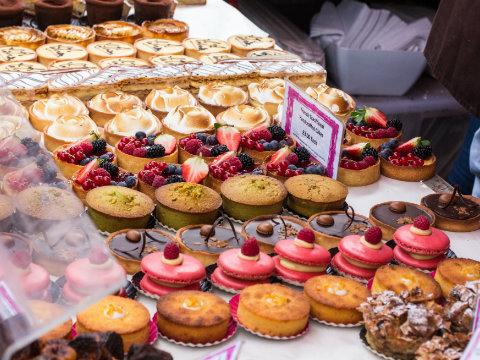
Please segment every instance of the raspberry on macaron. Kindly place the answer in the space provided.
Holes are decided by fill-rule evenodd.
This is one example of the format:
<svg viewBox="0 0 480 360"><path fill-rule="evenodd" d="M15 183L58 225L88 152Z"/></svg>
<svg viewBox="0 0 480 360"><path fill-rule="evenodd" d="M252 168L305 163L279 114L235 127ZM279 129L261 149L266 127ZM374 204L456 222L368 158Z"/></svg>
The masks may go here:
<svg viewBox="0 0 480 360"><path fill-rule="evenodd" d="M164 248L163 253L164 258L168 260L174 260L178 258L180 253L180 250L177 244L172 242L168 242Z"/></svg>
<svg viewBox="0 0 480 360"><path fill-rule="evenodd" d="M375 245L381 242L382 240L382 232L380 228L381 227L371 227L365 232L364 236L366 241L371 244L374 245Z"/></svg>
<svg viewBox="0 0 480 360"><path fill-rule="evenodd" d="M413 227L414 225L417 229L424 230L429 230L430 228L430 222L426 216L422 215L416 217L413 222Z"/></svg>
<svg viewBox="0 0 480 360"><path fill-rule="evenodd" d="M260 249L257 241L255 237L250 237L245 240L245 241L242 247L241 248L241 254L247 257L255 257L259 255L260 251Z"/></svg>

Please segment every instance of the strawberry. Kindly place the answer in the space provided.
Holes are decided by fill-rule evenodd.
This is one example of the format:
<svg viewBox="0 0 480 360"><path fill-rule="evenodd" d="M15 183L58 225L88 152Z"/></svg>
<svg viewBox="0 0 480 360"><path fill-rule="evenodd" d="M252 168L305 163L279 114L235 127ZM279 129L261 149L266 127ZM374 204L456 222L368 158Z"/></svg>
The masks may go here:
<svg viewBox="0 0 480 360"><path fill-rule="evenodd" d="M23 269L27 269L30 264L31 264L32 260L30 253L26 251L16 251L11 254L10 261L17 267Z"/></svg>
<svg viewBox="0 0 480 360"><path fill-rule="evenodd" d="M429 230L430 226L430 222L426 216L421 215L417 217L416 217L413 222L413 226L421 230Z"/></svg>
<svg viewBox="0 0 480 360"><path fill-rule="evenodd" d="M235 157L235 152L233 151L229 151L217 157L211 164L211 166L218 166L220 165L231 158Z"/></svg>
<svg viewBox="0 0 480 360"><path fill-rule="evenodd" d="M182 176L185 180L187 182L200 183L208 174L209 169L207 163L200 157L191 157L182 164Z"/></svg>
<svg viewBox="0 0 480 360"><path fill-rule="evenodd" d="M216 138L219 144L227 146L230 151L237 151L240 145L241 139L241 135L239 130L231 126L221 126L217 128L216 134Z"/></svg>
<svg viewBox="0 0 480 360"><path fill-rule="evenodd" d="M245 240L245 241L242 247L241 248L241 253L246 256L253 257L253 256L257 256L260 252L259 246L257 241L255 237L250 237Z"/></svg>
<svg viewBox="0 0 480 360"><path fill-rule="evenodd" d="M352 158L361 158L364 150L370 147L370 144L365 142L366 143L358 143L347 147L343 149L342 154L344 154Z"/></svg>
<svg viewBox="0 0 480 360"><path fill-rule="evenodd" d="M315 241L315 235L313 231L311 229L307 228L304 228L300 230L297 235L297 239L313 244Z"/></svg>
<svg viewBox="0 0 480 360"><path fill-rule="evenodd" d="M378 227L371 227L366 231L364 235L365 241L366 241L371 244L375 245L381 242L382 238L382 232L380 228Z"/></svg>
<svg viewBox="0 0 480 360"><path fill-rule="evenodd" d="M407 154L410 153L416 148L428 146L430 145L430 141L422 139L421 137L415 137L406 142L403 143L396 147L395 151L399 152L403 154Z"/></svg>
<svg viewBox="0 0 480 360"><path fill-rule="evenodd" d="M274 165L275 165L287 159L292 152L292 150L287 146L284 147L276 151L271 157L269 164Z"/></svg>
<svg viewBox="0 0 480 360"><path fill-rule="evenodd" d="M243 134L244 136L248 138L251 134L255 132L259 132L264 130L268 130L268 129L267 125L263 124L261 124L254 128L249 130Z"/></svg>
<svg viewBox="0 0 480 360"><path fill-rule="evenodd" d="M177 144L176 138L174 136L167 134L161 134L156 137L154 141L154 144L163 146L165 150L165 154L170 154L174 152L176 148Z"/></svg>
<svg viewBox="0 0 480 360"><path fill-rule="evenodd" d="M180 252L179 248L177 244L173 242L170 242L166 244L163 251L163 255L165 259L170 260L174 260L178 258L180 253Z"/></svg>
<svg viewBox="0 0 480 360"><path fill-rule="evenodd" d="M364 121L369 125L374 125L380 128L387 128L387 119L385 114L379 110L375 108L369 107L365 107L362 109L356 109L351 115L354 121L358 124Z"/></svg>
<svg viewBox="0 0 480 360"><path fill-rule="evenodd" d="M76 181L77 183L82 184L88 177L90 172L99 167L99 163L98 163L97 159L93 159L95 160L90 161L85 167L80 170L77 176Z"/></svg>

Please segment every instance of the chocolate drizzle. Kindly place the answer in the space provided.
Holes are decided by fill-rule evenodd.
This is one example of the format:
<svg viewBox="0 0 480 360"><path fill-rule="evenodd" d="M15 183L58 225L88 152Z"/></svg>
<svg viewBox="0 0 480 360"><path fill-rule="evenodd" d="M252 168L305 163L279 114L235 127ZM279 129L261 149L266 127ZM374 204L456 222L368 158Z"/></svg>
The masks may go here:
<svg viewBox="0 0 480 360"><path fill-rule="evenodd" d="M166 244L173 240L167 236L155 231L139 230L141 233L141 245L137 243L137 246L126 238L126 233L124 232L118 234L113 237L109 243L109 246L112 251L122 256L125 256L135 260L141 260L144 255L157 251L161 251ZM153 233L159 235L154 237Z"/></svg>
<svg viewBox="0 0 480 360"><path fill-rule="evenodd" d="M343 213L338 211L329 214L333 219L333 223L328 225L323 225L317 221L318 217L328 215L326 214L322 214L317 216L313 219L309 223L313 230L317 231L324 234L340 238L354 234L359 235L363 235L364 233L370 225L366 217L356 214L354 210L351 206L348 206Z"/></svg>
<svg viewBox="0 0 480 360"><path fill-rule="evenodd" d="M297 223L278 215L273 215L271 216L259 217L258 219L254 220L248 222L244 228L244 232L249 236L256 237L258 241L267 244L271 245L275 245L278 241L282 239L295 238L297 234L304 226L299 223ZM273 233L269 235L265 235L258 232L257 228L259 224L269 222L273 225Z"/></svg>
<svg viewBox="0 0 480 360"><path fill-rule="evenodd" d="M442 194L432 194L423 198L422 201L425 205L435 213L441 216L455 220L468 220L480 216L480 205L473 201L464 197L459 190L457 184L450 195L446 193Z"/></svg>
<svg viewBox="0 0 480 360"><path fill-rule="evenodd" d="M374 206L371 210L371 214L374 218L383 223L396 229L404 225L413 223L413 220L417 217L421 215L426 216L432 224L433 220L430 214L417 205L405 202L405 212L401 213L394 211L390 208L392 202L387 202Z"/></svg>

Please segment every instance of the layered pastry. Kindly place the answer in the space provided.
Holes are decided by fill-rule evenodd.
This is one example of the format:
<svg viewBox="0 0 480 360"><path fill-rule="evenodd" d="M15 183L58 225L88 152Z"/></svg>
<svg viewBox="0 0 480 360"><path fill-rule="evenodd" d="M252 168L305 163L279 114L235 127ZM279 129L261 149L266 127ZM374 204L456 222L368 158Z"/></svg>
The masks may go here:
<svg viewBox="0 0 480 360"><path fill-rule="evenodd" d="M131 229L123 229L109 235L106 239L110 252L122 266L128 274L134 274L140 271L140 264L143 258L148 255L157 252L163 251L163 250L167 243L174 241L173 237L169 234L161 230L155 229L141 229L137 230Z"/></svg>
<svg viewBox="0 0 480 360"><path fill-rule="evenodd" d="M100 24L93 25L93 29L95 33L97 41L106 40L112 40L125 42L133 44L137 39L141 37L142 33L142 29L137 25L133 23L129 22L121 21L107 21Z"/></svg>
<svg viewBox="0 0 480 360"><path fill-rule="evenodd" d="M412 203L399 201L391 201L389 202L381 203L376 205L370 209L369 221L376 226L378 226L382 229L383 239L388 240L392 239L395 231L402 226L408 224L412 224L415 218L419 216L423 216L427 218L431 224L435 224L436 220L434 213L427 208L423 206Z"/></svg>
<svg viewBox="0 0 480 360"><path fill-rule="evenodd" d="M442 290L439 284L433 279L431 275L415 269L408 267L396 265L385 265L377 269L371 287L372 294L382 293L384 291L392 291L398 295L405 291L410 293L409 301L413 302L425 302L439 299L442 295Z"/></svg>
<svg viewBox="0 0 480 360"><path fill-rule="evenodd" d="M113 58L107 58L103 59L98 62L98 66L102 69L112 67L118 67L122 68L127 67L150 67L150 63L145 60L133 57L117 57Z"/></svg>
<svg viewBox="0 0 480 360"><path fill-rule="evenodd" d="M451 333L446 332L441 336L434 336L429 340L423 343L417 350L415 354L417 360L454 360L461 359L462 355L470 340L470 336L460 333L451 334Z"/></svg>
<svg viewBox="0 0 480 360"><path fill-rule="evenodd" d="M45 34L38 30L32 28L12 26L13 27L5 27L0 29L0 45L15 46L20 46L34 50L45 43Z"/></svg>
<svg viewBox="0 0 480 360"><path fill-rule="evenodd" d="M157 189L155 194L157 199L156 218L163 224L174 229L179 229L187 225L200 224L212 224L218 216L218 212L222 204L222 200L219 194L213 190L200 184L179 182L181 183L176 183L168 184Z"/></svg>
<svg viewBox="0 0 480 360"><path fill-rule="evenodd" d="M198 59L200 56L209 54L214 53L229 53L231 49L231 46L227 41L208 39L188 38L183 41L183 45L185 48L185 55Z"/></svg>
<svg viewBox="0 0 480 360"><path fill-rule="evenodd" d="M454 231L465 232L478 230L480 227L480 203L473 197L463 195L459 192L458 187L455 187L452 193L434 194L427 195L421 199L421 203L435 213L435 226L440 229L448 231Z"/></svg>
<svg viewBox="0 0 480 360"><path fill-rule="evenodd" d="M150 315L147 308L139 302L124 297L109 295L87 309L77 314L77 323L76 325L78 334L90 332L103 332L114 331L122 337L123 341L123 349L126 354L133 344L144 344L148 341L150 328Z"/></svg>
<svg viewBox="0 0 480 360"><path fill-rule="evenodd" d="M54 1L40 0L34 1L35 16L38 26L41 30L45 30L48 26L58 24L69 24L71 20L73 8L73 0L58 0Z"/></svg>
<svg viewBox="0 0 480 360"><path fill-rule="evenodd" d="M216 118L218 123L223 125L232 126L238 129L242 133L259 126L270 126L270 117L268 113L263 109L244 104L233 106L218 114Z"/></svg>
<svg viewBox="0 0 480 360"><path fill-rule="evenodd" d="M471 259L459 258L453 259L445 259L438 265L435 274L435 280L440 284L444 297L448 296L453 288L457 285L463 285L468 282L476 281L480 280L480 262Z"/></svg>
<svg viewBox="0 0 480 360"><path fill-rule="evenodd" d="M212 132L214 129L215 118L209 111L202 107L198 106L180 105L170 111L163 120L164 130L165 133L173 135L178 139L180 139L192 133L203 132Z"/></svg>
<svg viewBox="0 0 480 360"><path fill-rule="evenodd" d="M0 24L3 28L3 26L19 26L22 24L25 7L25 3L22 1L7 1L0 4Z"/></svg>
<svg viewBox="0 0 480 360"><path fill-rule="evenodd" d="M233 106L236 106L244 104L248 101L248 95L245 91L238 87L236 87L220 82L212 82L208 84L200 86L199 91L197 96L201 105L209 111L215 116Z"/></svg>
<svg viewBox="0 0 480 360"><path fill-rule="evenodd" d="M55 61L50 63L48 66L48 70L64 70L68 69L83 70L98 70L99 68L97 65L89 61L85 60L58 60L60 61Z"/></svg>
<svg viewBox="0 0 480 360"><path fill-rule="evenodd" d="M137 53L137 49L129 43L120 41L105 40L103 41L97 41L88 45L86 49L88 52L88 60L97 63L101 60L107 58L131 57L135 57Z"/></svg>
<svg viewBox="0 0 480 360"><path fill-rule="evenodd" d="M480 291L480 281L474 281L472 282L468 282L464 285L456 285L451 291L446 299L446 303L444 307L444 315L446 320L451 322L451 327L452 331L470 334L472 330L475 318L475 314L477 310L478 298Z"/></svg>
<svg viewBox="0 0 480 360"><path fill-rule="evenodd" d="M362 313L357 309L361 304L366 301L370 294L369 290L361 283L351 279L332 275L323 275L310 278L304 285L304 294L309 301L311 306L310 315L316 319L330 323L348 325L353 324L357 324L363 320Z"/></svg>
<svg viewBox="0 0 480 360"><path fill-rule="evenodd" d="M11 199L5 195L0 195L0 232L9 232L12 227L14 222L13 217L15 210L14 206ZM3 243L3 238L0 237L0 238Z"/></svg>
<svg viewBox="0 0 480 360"><path fill-rule="evenodd" d="M193 106L197 105L197 101L194 96L187 91L177 86L173 87L169 86L161 89L154 89L149 93L145 99L145 105L160 119L164 119L168 113L178 106Z"/></svg>
<svg viewBox="0 0 480 360"><path fill-rule="evenodd" d="M103 0L86 0L87 19L90 26L108 21L116 20L120 20L122 16L124 4L122 0L115 0L111 1Z"/></svg>
<svg viewBox="0 0 480 360"><path fill-rule="evenodd" d="M9 46L5 45L0 47L0 62L26 61L35 61L37 58L37 54L34 50L21 46Z"/></svg>
<svg viewBox="0 0 480 360"><path fill-rule="evenodd" d="M370 143L357 143L343 148L337 175L337 180L348 186L363 186L371 184L377 181L380 177L380 162L377 150L370 145Z"/></svg>
<svg viewBox="0 0 480 360"><path fill-rule="evenodd" d="M30 299L43 299L47 300L51 298L50 289L51 285L50 276L46 269L39 265L32 263L31 255L29 250L24 250L14 251L10 250L9 258L11 265L11 271L17 274L20 285L24 292L26 297Z"/></svg>
<svg viewBox="0 0 480 360"><path fill-rule="evenodd" d="M356 108L356 104L354 100L351 96L344 92L338 89L330 87L325 84L320 84L317 88L310 87L306 89L306 93L318 102L329 109L338 119L345 123L346 123L349 118L351 114Z"/></svg>
<svg viewBox="0 0 480 360"><path fill-rule="evenodd" d="M287 51L275 49L267 49L265 50L254 50L247 53L246 57L250 59L257 60L290 60L301 61L300 57Z"/></svg>
<svg viewBox="0 0 480 360"><path fill-rule="evenodd" d="M393 239L397 245L394 250L395 260L402 264L423 270L430 271L435 270L438 264L445 259L445 254L449 248L450 242L449 237L442 231L431 226L429 219L421 215L414 219L413 224L404 225L397 229L393 235Z"/></svg>
<svg viewBox="0 0 480 360"><path fill-rule="evenodd" d="M213 54L208 54L200 56L199 60L204 63L207 64L214 64L221 63L225 61L236 61L240 59L241 59L240 56L230 53L211 53Z"/></svg>
<svg viewBox="0 0 480 360"><path fill-rule="evenodd" d="M47 66L51 63L55 61L66 60L87 60L88 54L84 47L79 45L64 43L48 43L37 48L36 53L38 56L38 61L43 64Z"/></svg>
<svg viewBox="0 0 480 360"><path fill-rule="evenodd" d="M141 269L145 275L140 282L141 289L148 293L153 295L162 296L174 291L187 290L199 290L200 281L204 279L206 275L205 269L202 263L198 260L186 254L181 254L178 245L174 242L167 243L162 252L154 252L144 257L141 261Z"/></svg>
<svg viewBox="0 0 480 360"><path fill-rule="evenodd" d="M176 291L161 297L157 303L157 325L160 333L170 339L180 342L198 344L213 343L221 340L227 336L228 327L231 320L230 309L228 304L223 299L216 295L199 291Z"/></svg>
<svg viewBox="0 0 480 360"><path fill-rule="evenodd" d="M285 90L285 83L283 79L274 78L270 79L265 79L258 83L249 83L248 88L250 98L250 102L253 106L258 107L262 107L268 112L271 117L277 113L278 105L283 103Z"/></svg>
<svg viewBox="0 0 480 360"><path fill-rule="evenodd" d="M82 101L75 97L67 94L52 94L49 98L35 101L28 109L30 122L35 129L39 131L42 131L56 119L61 116L75 116L88 115L88 110L85 106Z"/></svg>
<svg viewBox="0 0 480 360"><path fill-rule="evenodd" d="M388 120L385 114L376 108L369 107L365 107L351 112L351 116L346 123L346 136L349 140L351 144L369 142L375 148L379 148L384 143L394 139L398 139L401 135L402 123L396 119Z"/></svg>
<svg viewBox="0 0 480 360"><path fill-rule="evenodd" d="M243 221L249 220L255 217L263 215L280 214L283 209L283 203L287 195L287 191L281 182L273 178L262 175L238 175L225 180L221 186L221 193L223 201L223 210L230 216L236 219Z"/></svg>
<svg viewBox="0 0 480 360"><path fill-rule="evenodd" d="M159 39L155 38L146 38L135 41L134 45L138 53L138 57L145 60L149 60L152 56L177 55L181 55L184 53L184 49L183 45L179 42L170 40Z"/></svg>
<svg viewBox="0 0 480 360"><path fill-rule="evenodd" d="M0 64L0 71L15 72L37 72L47 70L47 67L37 62L31 61L16 61L12 62L7 62Z"/></svg>
<svg viewBox="0 0 480 360"><path fill-rule="evenodd" d="M133 3L135 11L134 15L135 19L135 22L139 24L146 21L150 21L165 18L171 18L176 8L177 2L173 0L157 0L153 1L149 0L134 0Z"/></svg>
<svg viewBox="0 0 480 360"><path fill-rule="evenodd" d="M393 250L382 242L382 238L381 229L377 227L370 227L362 236L356 235L352 235L342 238L338 246L339 251L332 260L332 265L339 274L356 279L360 281L365 282L374 277L376 271L380 266L388 264L393 260Z"/></svg>
<svg viewBox="0 0 480 360"><path fill-rule="evenodd" d="M160 56L154 56L149 59L150 63L154 65L168 66L173 65L173 66L177 65L194 64L199 64L199 60L183 55L162 55Z"/></svg>
<svg viewBox="0 0 480 360"><path fill-rule="evenodd" d="M182 21L177 20L173 19L158 19L154 21L146 21L142 23L143 36L149 38L157 38L178 41L182 41L188 37L189 29L188 24Z"/></svg>
<svg viewBox="0 0 480 360"><path fill-rule="evenodd" d="M286 337L298 335L304 331L308 324L308 319L310 311L310 305L306 297L301 293L284 286L276 284L259 284L248 287L241 292L237 313L238 321L248 330L268 336Z"/></svg>
<svg viewBox="0 0 480 360"><path fill-rule="evenodd" d="M211 280L216 286L231 292L238 292L252 285L270 282L270 277L274 274L275 266L273 259L269 255L262 253L255 238L247 238L240 249L232 249L222 252L217 261L217 267L211 276Z"/></svg>
<svg viewBox="0 0 480 360"><path fill-rule="evenodd" d="M429 179L435 175L436 163L436 157L432 152L432 148L429 140L422 139L421 137L416 137L400 144L398 141L394 140L383 145L379 153L381 162L381 171L382 175L398 180L405 181L415 182Z"/></svg>
<svg viewBox="0 0 480 360"><path fill-rule="evenodd" d="M62 24L60 25L51 25L46 28L45 32L47 39L47 43L63 43L79 45L85 47L91 43L95 40L95 34L94 30L88 27L66 24Z"/></svg>
<svg viewBox="0 0 480 360"><path fill-rule="evenodd" d="M88 213L95 224L100 231L113 232L128 228L139 229L146 228L149 222L151 214L155 207L154 203L147 195L127 187L107 185L99 187L89 190L86 196L86 202L88 209Z"/></svg>
<svg viewBox="0 0 480 360"><path fill-rule="evenodd" d="M146 110L142 107L135 106L114 115L104 126L105 137L108 143L114 146L123 138L133 136L138 132L142 132L148 136L153 136L159 134L162 129L162 125L157 117L150 111ZM132 102L136 101L131 98L130 98Z"/></svg>
<svg viewBox="0 0 480 360"><path fill-rule="evenodd" d="M148 162L138 174L139 183L138 186L138 190L149 196L154 201L156 201L155 193L156 189L167 184L185 181L182 174L182 165L152 160Z"/></svg>
<svg viewBox="0 0 480 360"><path fill-rule="evenodd" d="M312 277L324 274L331 260L331 256L329 252L319 245L315 244L315 235L311 229L307 228L302 228L294 239L280 240L275 246L274 251L279 255L274 257L275 267L275 272L278 277L287 282L292 282L295 284L302 284Z"/></svg>
<svg viewBox="0 0 480 360"><path fill-rule="evenodd" d="M386 291L368 298L359 308L363 315L366 332L366 340L371 347L378 352L387 356L397 359L412 359L415 353L422 343L428 340L440 330L445 329L447 325L442 318L441 313L441 307L436 304L431 304L425 305L421 303L417 304L408 302L408 293L398 295L391 291Z"/></svg>
<svg viewBox="0 0 480 360"><path fill-rule="evenodd" d="M144 108L143 102L136 96L119 91L100 93L88 101L86 105L89 111L90 116L97 125L103 127L106 123L114 118L117 114L129 111L134 108Z"/></svg>
<svg viewBox="0 0 480 360"><path fill-rule="evenodd" d="M320 175L308 174L303 174L286 179L284 184L288 193L287 202L287 206L296 213L307 218L316 213L329 210L338 210L343 207L348 193L347 187L338 181Z"/></svg>
<svg viewBox="0 0 480 360"><path fill-rule="evenodd" d="M52 303L40 300L30 300L28 303L31 310L35 318L35 322L40 325L44 325L49 322L54 320L58 317L62 316L65 310L62 306ZM72 326L73 324L71 319L69 319L40 337L40 342L42 343L54 339L70 339L72 334Z"/></svg>
<svg viewBox="0 0 480 360"><path fill-rule="evenodd" d="M244 57L251 51L256 50L265 50L272 49L275 45L275 40L271 38L252 35L232 35L227 40L231 47L231 51L235 54Z"/></svg>

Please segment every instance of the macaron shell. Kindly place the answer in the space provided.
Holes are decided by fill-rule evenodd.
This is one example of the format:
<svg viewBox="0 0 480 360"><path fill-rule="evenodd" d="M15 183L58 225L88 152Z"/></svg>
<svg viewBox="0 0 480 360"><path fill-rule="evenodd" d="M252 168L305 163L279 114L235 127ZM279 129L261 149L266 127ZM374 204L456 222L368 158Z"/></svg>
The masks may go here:
<svg viewBox="0 0 480 360"><path fill-rule="evenodd" d="M148 293L157 295L161 296L174 291L185 290L199 290L200 287L198 282L181 287L169 287L165 285L161 285L153 281L145 275L140 282L140 287Z"/></svg>
<svg viewBox="0 0 480 360"><path fill-rule="evenodd" d="M306 248L296 245L293 240L281 240L276 244L274 249L276 253L284 258L289 260L300 264L316 266L321 265L328 265L331 259L331 255L327 250L320 246L315 244L313 248Z"/></svg>
<svg viewBox="0 0 480 360"><path fill-rule="evenodd" d="M42 267L31 262L30 267L30 271L25 275L20 277L21 282L23 288L28 296L35 297L40 293L48 289L50 285L50 276L48 272Z"/></svg>
<svg viewBox="0 0 480 360"><path fill-rule="evenodd" d="M339 271L351 276L354 277L368 280L374 277L376 269L367 269L358 267L350 263L343 257L341 253L337 253L332 260L332 264L334 268L339 270Z"/></svg>
<svg viewBox="0 0 480 360"><path fill-rule="evenodd" d="M412 225L404 225L396 230L393 236L393 240L400 246L409 252L418 254L431 255L442 254L446 252L450 245L449 237L442 231L433 227L431 227L432 234L424 236L415 234L409 230Z"/></svg>
<svg viewBox="0 0 480 360"><path fill-rule="evenodd" d="M237 256L241 249L232 249L220 254L217 264L226 274L236 278L250 280L265 279L273 274L275 267L272 257L260 252L258 261L244 259Z"/></svg>
<svg viewBox="0 0 480 360"><path fill-rule="evenodd" d="M440 262L446 258L443 254L431 259L422 260L416 259L412 257L403 249L399 246L394 247L394 257L396 261L400 263L405 265L423 270L435 270Z"/></svg>
<svg viewBox="0 0 480 360"><path fill-rule="evenodd" d="M306 282L309 279L316 276L325 274L325 272L302 272L293 270L286 268L280 264L280 256L276 256L273 258L275 265L275 272L280 276L287 279L302 283Z"/></svg>
<svg viewBox="0 0 480 360"><path fill-rule="evenodd" d="M217 267L213 273L212 272L211 278L212 282L217 284L226 288L237 290L241 290L249 286L262 283L268 283L268 279L258 280L247 280L235 278L227 275L221 269Z"/></svg>
<svg viewBox="0 0 480 360"><path fill-rule="evenodd" d="M391 248L384 244L382 246L380 249L373 249L363 244L360 240L361 237L357 235L350 235L342 238L339 244L339 251L344 254L350 258L369 265L378 265L378 267L382 265L388 264L393 258L393 252Z"/></svg>

